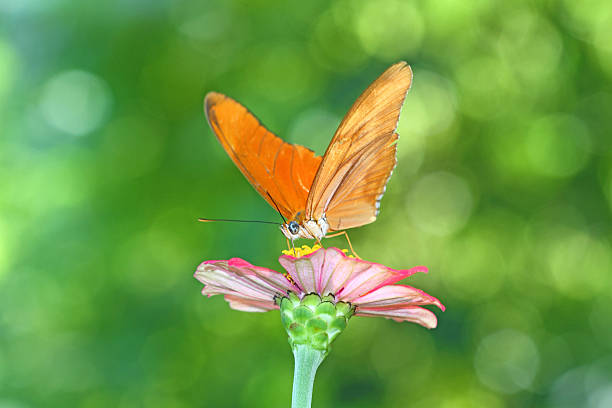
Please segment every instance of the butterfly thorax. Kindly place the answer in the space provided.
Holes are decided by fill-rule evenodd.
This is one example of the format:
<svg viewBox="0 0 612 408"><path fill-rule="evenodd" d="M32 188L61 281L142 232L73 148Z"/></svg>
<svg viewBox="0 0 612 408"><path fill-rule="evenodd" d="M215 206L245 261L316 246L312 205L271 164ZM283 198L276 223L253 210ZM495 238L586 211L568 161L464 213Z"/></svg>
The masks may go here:
<svg viewBox="0 0 612 408"><path fill-rule="evenodd" d="M324 214L320 219L316 220L312 219L305 221L299 212L296 217L291 221L281 225L280 228L283 234L289 239L294 240L299 238L314 239L320 240L325 237L329 229L329 225Z"/></svg>

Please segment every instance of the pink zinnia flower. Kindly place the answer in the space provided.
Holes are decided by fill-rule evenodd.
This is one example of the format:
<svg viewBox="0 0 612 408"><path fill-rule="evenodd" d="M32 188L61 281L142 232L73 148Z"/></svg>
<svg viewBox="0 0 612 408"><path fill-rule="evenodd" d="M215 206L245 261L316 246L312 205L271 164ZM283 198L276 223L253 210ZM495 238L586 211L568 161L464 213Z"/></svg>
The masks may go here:
<svg viewBox="0 0 612 408"><path fill-rule="evenodd" d="M419 266L405 270L396 270L380 264L349 257L337 248L321 248L307 255L296 257L283 254L278 260L287 272L286 275L267 268L255 266L239 258L233 258L229 260L206 261L198 266L195 277L205 285L202 294L209 296L222 294L233 309L252 312L261 312L279 308L279 299L287 298L290 293L302 299L313 292L334 304L345 303L349 305L356 316L378 316L400 321L414 322L431 329L436 327L437 319L434 313L419 306L434 305L444 311L444 307L438 299L408 285L395 283L417 272L427 272L427 267Z"/></svg>
<svg viewBox="0 0 612 408"><path fill-rule="evenodd" d="M413 287L395 283L417 272L427 272L427 268L420 266L405 270L396 270L377 263L369 262L348 256L337 248L321 249L305 247L290 252L301 256L282 255L278 260L287 273L283 274L270 269L256 266L236 257L228 260L202 262L194 276L205 285L202 294L210 296L222 293L232 308L244 311L261 312L280 308L280 313L295 360L295 365L292 398L292 408L310 408L315 374L319 366L330 351L332 343L345 328L352 315L380 316L398 321L411 321L428 328L435 328L437 324L436 316L422 305L434 305L445 310L439 300Z"/></svg>

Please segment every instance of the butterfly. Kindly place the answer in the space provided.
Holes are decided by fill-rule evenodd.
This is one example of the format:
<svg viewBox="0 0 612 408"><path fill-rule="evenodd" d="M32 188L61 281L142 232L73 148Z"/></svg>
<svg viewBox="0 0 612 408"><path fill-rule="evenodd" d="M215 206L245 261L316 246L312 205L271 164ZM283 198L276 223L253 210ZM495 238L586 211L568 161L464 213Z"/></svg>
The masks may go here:
<svg viewBox="0 0 612 408"><path fill-rule="evenodd" d="M315 239L319 241L330 233L360 226L373 222L379 213L380 202L396 163L397 124L403 103L412 81L412 70L406 62L399 62L386 69L357 99L340 124L323 156L316 156L313 151L303 146L285 142L262 125L257 118L242 105L229 97L215 92L208 93L203 103L207 120L217 138L231 159L261 196L282 215L284 221L280 226L282 233L292 241L298 238Z"/></svg>

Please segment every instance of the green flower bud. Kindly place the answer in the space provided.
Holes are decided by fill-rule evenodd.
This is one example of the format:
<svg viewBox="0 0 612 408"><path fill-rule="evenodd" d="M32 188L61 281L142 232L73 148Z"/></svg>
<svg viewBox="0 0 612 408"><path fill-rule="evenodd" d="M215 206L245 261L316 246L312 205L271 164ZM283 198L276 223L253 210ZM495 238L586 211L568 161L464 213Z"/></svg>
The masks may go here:
<svg viewBox="0 0 612 408"><path fill-rule="evenodd" d="M306 345L316 350L323 351L325 355L329 352L331 344L335 339L346 327L349 319L355 312L355 307L345 302L336 302L332 294L322 297L315 293L311 293L300 299L294 292L289 292L286 297L277 298L276 302L280 306L281 320L289 336L289 342L294 352L297 345Z"/></svg>

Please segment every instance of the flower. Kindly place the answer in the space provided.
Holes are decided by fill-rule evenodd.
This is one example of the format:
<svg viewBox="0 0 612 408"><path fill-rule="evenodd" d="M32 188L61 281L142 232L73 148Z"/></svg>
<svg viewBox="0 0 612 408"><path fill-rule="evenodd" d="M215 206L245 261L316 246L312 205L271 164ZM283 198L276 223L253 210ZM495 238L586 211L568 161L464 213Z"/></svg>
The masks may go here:
<svg viewBox="0 0 612 408"><path fill-rule="evenodd" d="M437 319L434 313L422 307L424 305L435 305L444 311L444 307L438 299L410 286L395 283L417 272L427 272L427 267L419 266L405 270L396 270L383 265L347 256L343 251L336 248L319 248L310 253L310 249L303 247L294 253L302 256L281 255L279 261L288 274L283 274L270 269L253 265L239 258L223 260L206 261L199 265L194 276L205 285L202 294L209 296L222 294L233 309L251 312L261 312L281 308L285 298L288 310L298 307L300 302L308 298L308 306L312 311L326 308L317 304L321 303L330 303L335 306L345 304L349 306L342 308L342 317L347 321L353 314L357 316L378 316L400 321L414 322L430 329L436 327ZM317 294L319 301L313 303L309 294ZM339 316L335 315L325 320L328 325Z"/></svg>
<svg viewBox="0 0 612 408"><path fill-rule="evenodd" d="M286 274L262 267L255 266L239 258L204 262L198 266L194 276L204 284L203 294L209 296L222 294L232 307L237 310L257 312L280 309L281 319L287 333L295 361L292 401L292 408L310 408L315 375L318 368L330 351L331 344L346 327L349 320L353 315L386 317L398 321L411 321L428 328L436 328L437 320L433 312L420 306L433 305L445 310L439 300L418 289L397 282L417 272L427 272L427 268L420 266L405 270L396 270L377 263L369 262L349 256L337 248L320 248L316 245L312 248L305 246L287 251L278 259Z"/></svg>

